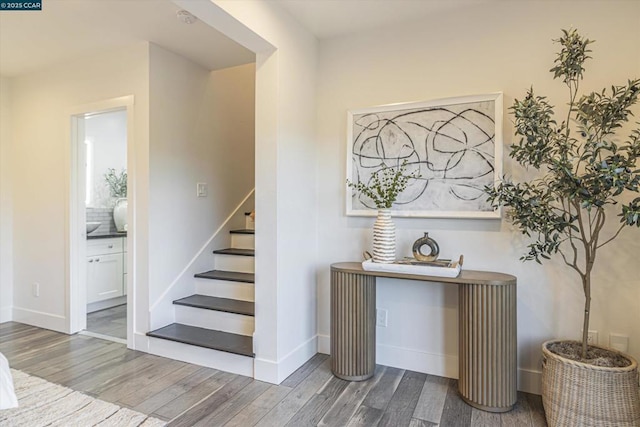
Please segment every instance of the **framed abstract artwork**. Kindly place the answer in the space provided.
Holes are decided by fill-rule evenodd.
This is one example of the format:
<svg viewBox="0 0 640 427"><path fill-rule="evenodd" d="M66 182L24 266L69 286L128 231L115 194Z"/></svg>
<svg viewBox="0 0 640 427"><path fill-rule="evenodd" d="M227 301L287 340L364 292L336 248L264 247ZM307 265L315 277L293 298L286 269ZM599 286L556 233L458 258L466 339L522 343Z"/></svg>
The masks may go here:
<svg viewBox="0 0 640 427"><path fill-rule="evenodd" d="M348 111L347 154L347 179L351 182L368 184L375 173L388 168L398 168L406 161L406 174L418 171L420 178L411 179L392 207L392 215L400 217L463 218L500 218L500 211L492 208L483 189L487 185L494 185L502 176L502 138L503 112L502 93L451 98L422 102L388 105ZM346 185L346 215L357 216L374 216L377 210L372 201Z"/></svg>

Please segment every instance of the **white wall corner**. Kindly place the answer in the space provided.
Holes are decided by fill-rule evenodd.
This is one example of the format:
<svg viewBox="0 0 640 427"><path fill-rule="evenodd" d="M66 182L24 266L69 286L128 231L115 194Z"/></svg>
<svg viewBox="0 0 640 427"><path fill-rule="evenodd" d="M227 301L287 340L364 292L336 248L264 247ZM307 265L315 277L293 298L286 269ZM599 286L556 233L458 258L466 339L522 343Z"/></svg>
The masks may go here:
<svg viewBox="0 0 640 427"><path fill-rule="evenodd" d="M256 358L254 365L254 371L255 379L275 384L279 384L310 359L318 352L318 336L314 336L300 345L288 354L276 362L271 360Z"/></svg>
<svg viewBox="0 0 640 427"><path fill-rule="evenodd" d="M138 332L134 332L133 343L133 347L130 347L134 350L145 352L149 353L149 338L146 334Z"/></svg>
<svg viewBox="0 0 640 427"><path fill-rule="evenodd" d="M69 324L67 317L50 313L49 313L13 306L13 321L38 327L63 333L69 333Z"/></svg>
<svg viewBox="0 0 640 427"><path fill-rule="evenodd" d="M265 359L255 358L254 363L254 379L274 384L278 384L282 381L278 381L278 363L274 361Z"/></svg>
<svg viewBox="0 0 640 427"><path fill-rule="evenodd" d="M324 335L318 334L318 352L324 354L330 355L331 354L330 349L331 349L330 344L330 336L328 335Z"/></svg>
<svg viewBox="0 0 640 427"><path fill-rule="evenodd" d="M541 371L524 369L519 368L517 374L518 378L517 381L518 383L517 390L533 394L541 395L541 384L542 380L541 377L542 373Z"/></svg>
<svg viewBox="0 0 640 427"><path fill-rule="evenodd" d="M11 306L0 307L0 323L8 322L13 320L13 315Z"/></svg>

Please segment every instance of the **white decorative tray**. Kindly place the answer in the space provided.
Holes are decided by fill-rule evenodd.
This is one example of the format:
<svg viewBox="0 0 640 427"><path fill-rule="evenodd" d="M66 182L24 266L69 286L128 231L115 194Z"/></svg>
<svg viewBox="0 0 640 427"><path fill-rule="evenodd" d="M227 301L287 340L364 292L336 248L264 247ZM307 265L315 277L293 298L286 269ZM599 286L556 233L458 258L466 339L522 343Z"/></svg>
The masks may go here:
<svg viewBox="0 0 640 427"><path fill-rule="evenodd" d="M458 276L461 270L461 265L458 263L451 267L447 267L423 265L415 265L403 263L375 263L371 260L362 261L362 268L366 271L377 271L408 274L454 278Z"/></svg>

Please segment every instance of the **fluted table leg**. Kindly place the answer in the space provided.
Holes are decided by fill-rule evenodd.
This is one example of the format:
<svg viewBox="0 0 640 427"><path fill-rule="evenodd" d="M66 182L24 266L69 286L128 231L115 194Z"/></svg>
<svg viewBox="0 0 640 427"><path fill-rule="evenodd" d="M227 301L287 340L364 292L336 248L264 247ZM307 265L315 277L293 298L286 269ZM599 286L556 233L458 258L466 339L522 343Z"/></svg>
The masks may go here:
<svg viewBox="0 0 640 427"><path fill-rule="evenodd" d="M331 368L334 375L345 380L356 381L361 381L372 377L375 370L375 356L376 334L375 318L376 296L376 278L372 276L332 271L331 276Z"/></svg>
<svg viewBox="0 0 640 427"><path fill-rule="evenodd" d="M482 410L494 412L505 412L512 409L517 399L517 348L516 287L515 283L497 286L485 284L459 284L459 392L467 403Z"/></svg>

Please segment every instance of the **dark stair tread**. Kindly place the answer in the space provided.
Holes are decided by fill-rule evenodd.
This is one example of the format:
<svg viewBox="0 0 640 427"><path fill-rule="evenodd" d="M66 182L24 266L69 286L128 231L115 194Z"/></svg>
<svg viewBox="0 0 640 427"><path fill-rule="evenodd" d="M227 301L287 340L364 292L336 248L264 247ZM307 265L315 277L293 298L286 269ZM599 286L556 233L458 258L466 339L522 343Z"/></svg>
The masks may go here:
<svg viewBox="0 0 640 427"><path fill-rule="evenodd" d="M235 234L255 234L255 230L253 229L234 229L236 230L231 230L230 233Z"/></svg>
<svg viewBox="0 0 640 427"><path fill-rule="evenodd" d="M213 270L205 272L196 274L195 275L196 278L200 278L216 280L220 280L240 282L251 283L255 283L255 275L252 273L245 273L229 271L221 270Z"/></svg>
<svg viewBox="0 0 640 427"><path fill-rule="evenodd" d="M246 301L226 298L222 298L195 294L175 301L172 303L179 305L183 305L198 308L238 314L250 316L254 316L254 303Z"/></svg>
<svg viewBox="0 0 640 427"><path fill-rule="evenodd" d="M213 251L214 254L235 255L244 256L251 256L251 257L255 256L255 250L251 249L249 249L225 248L227 249L222 249Z"/></svg>
<svg viewBox="0 0 640 427"><path fill-rule="evenodd" d="M212 349L236 354L250 357L254 357L252 339L250 336L240 335L181 324L174 323L156 330L148 332L146 335L152 337L165 339L178 342Z"/></svg>

